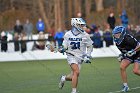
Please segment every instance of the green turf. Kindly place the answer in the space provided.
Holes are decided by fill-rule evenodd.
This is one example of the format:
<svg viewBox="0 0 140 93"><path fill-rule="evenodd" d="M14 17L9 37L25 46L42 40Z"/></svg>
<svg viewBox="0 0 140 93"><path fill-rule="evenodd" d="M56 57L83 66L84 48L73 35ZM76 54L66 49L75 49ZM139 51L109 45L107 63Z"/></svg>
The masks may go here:
<svg viewBox="0 0 140 93"><path fill-rule="evenodd" d="M67 64L66 60L56 60L52 61L40 61L20 62L4 62L0 63L0 93L70 93L71 89L71 83L67 81L63 89L61 90L58 89L58 81L61 74L69 73L70 72L70 68ZM116 59L117 58L95 58L90 66L90 64L83 64L82 67L80 75L78 88L79 92L80 93L106 93L115 91L119 91L121 87L121 80L119 72L119 64ZM140 87L140 77L137 76L132 73L132 66L131 66L127 69L129 84L129 86L133 88L134 87ZM140 89L136 89L129 92L127 93L140 93Z"/></svg>

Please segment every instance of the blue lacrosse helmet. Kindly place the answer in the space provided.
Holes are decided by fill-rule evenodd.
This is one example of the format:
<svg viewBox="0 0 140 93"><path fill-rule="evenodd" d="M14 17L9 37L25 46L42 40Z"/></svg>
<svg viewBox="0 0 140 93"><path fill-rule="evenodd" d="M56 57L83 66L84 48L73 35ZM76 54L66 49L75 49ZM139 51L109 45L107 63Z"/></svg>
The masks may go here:
<svg viewBox="0 0 140 93"><path fill-rule="evenodd" d="M112 33L115 43L117 43L119 45L122 41L123 40L126 33L126 28L123 26L117 26L113 29ZM121 33L120 37L118 38L114 37L115 34L119 34L117 33Z"/></svg>

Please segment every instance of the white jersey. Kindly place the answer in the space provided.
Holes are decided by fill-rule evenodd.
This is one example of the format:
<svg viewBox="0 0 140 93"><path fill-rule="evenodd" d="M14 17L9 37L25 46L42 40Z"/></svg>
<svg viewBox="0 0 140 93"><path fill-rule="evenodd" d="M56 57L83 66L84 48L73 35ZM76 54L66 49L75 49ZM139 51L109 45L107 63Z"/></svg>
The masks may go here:
<svg viewBox="0 0 140 93"><path fill-rule="evenodd" d="M66 32L64 36L63 44L64 48L68 49L66 50L71 52L78 56L82 56L83 54L87 54L87 46L93 46L93 42L90 38L89 34L85 33L87 32L81 33L77 32L79 31L75 32L71 30L67 32ZM67 53L67 56L71 56L71 55ZM91 50L90 53L92 52Z"/></svg>

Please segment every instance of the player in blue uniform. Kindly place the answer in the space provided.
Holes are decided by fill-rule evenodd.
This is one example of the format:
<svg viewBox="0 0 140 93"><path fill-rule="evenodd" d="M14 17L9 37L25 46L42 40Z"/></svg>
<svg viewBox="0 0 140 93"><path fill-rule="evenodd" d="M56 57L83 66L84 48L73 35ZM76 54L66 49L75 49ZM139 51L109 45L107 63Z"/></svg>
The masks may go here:
<svg viewBox="0 0 140 93"><path fill-rule="evenodd" d="M127 92L129 89L127 82L128 82L127 79L127 75L126 70L129 65L133 63L134 64L133 69L133 73L139 76L140 76L139 63L140 65L140 43L131 35L127 33L126 32L126 28L122 26L116 26L113 30L112 32L114 40L118 49L122 52L121 53L118 58L118 59L120 62L120 68L121 76L123 83L123 87L122 91L125 92Z"/></svg>

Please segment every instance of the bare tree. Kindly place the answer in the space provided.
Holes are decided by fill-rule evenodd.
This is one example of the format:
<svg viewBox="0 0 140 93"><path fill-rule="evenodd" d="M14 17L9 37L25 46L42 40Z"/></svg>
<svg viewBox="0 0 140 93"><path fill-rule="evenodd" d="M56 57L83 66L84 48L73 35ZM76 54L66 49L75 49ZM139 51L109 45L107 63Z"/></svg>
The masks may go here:
<svg viewBox="0 0 140 93"><path fill-rule="evenodd" d="M72 0L68 0L68 12L69 10L68 14L69 12L68 18L71 18L72 16Z"/></svg>
<svg viewBox="0 0 140 93"><path fill-rule="evenodd" d="M95 0L96 6L96 11L99 11L97 12L102 11L104 10L103 1L104 0Z"/></svg>
<svg viewBox="0 0 140 93"><path fill-rule="evenodd" d="M86 10L85 8L86 12L85 11L86 15L86 19L88 20L89 17L88 16L90 15L91 5L91 1L93 0L86 0L85 2L85 6Z"/></svg>
<svg viewBox="0 0 140 93"><path fill-rule="evenodd" d="M77 13L81 13L81 0L74 0L74 12L75 18L77 15Z"/></svg>
<svg viewBox="0 0 140 93"><path fill-rule="evenodd" d="M126 0L122 0L122 8L125 9L126 9L127 5L127 1Z"/></svg>
<svg viewBox="0 0 140 93"><path fill-rule="evenodd" d="M117 0L117 11L119 14L122 10L121 3L122 0Z"/></svg>
<svg viewBox="0 0 140 93"><path fill-rule="evenodd" d="M61 0L61 22L62 20L61 28L64 29L65 27L65 21L66 23L65 16L66 16L65 11L66 7L65 9L65 0Z"/></svg>
<svg viewBox="0 0 140 93"><path fill-rule="evenodd" d="M64 17L60 14L62 14L61 7L61 2L60 1L62 0L55 0L55 9L54 7L55 11L54 10L55 14L55 30L62 29L62 17Z"/></svg>
<svg viewBox="0 0 140 93"><path fill-rule="evenodd" d="M54 16L55 18L54 5L54 1L56 0L45 0L45 4L44 2L46 15L48 19L48 23L49 22L51 29L54 25L54 20L55 22Z"/></svg>
<svg viewBox="0 0 140 93"><path fill-rule="evenodd" d="M50 25L48 21L48 17L47 19L46 14L45 12L43 2L44 4L43 0L38 0L39 9L42 16L45 22L47 29L50 29ZM58 0L56 0L56 1L57 1Z"/></svg>
<svg viewBox="0 0 140 93"><path fill-rule="evenodd" d="M58 27L58 22L57 24L58 20L58 13L57 9L58 5L57 6L58 3L57 2L59 1L55 0L54 3L55 4L54 7L55 19L55 31Z"/></svg>

